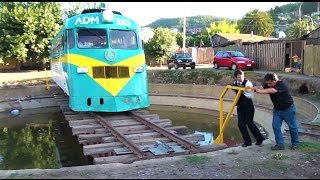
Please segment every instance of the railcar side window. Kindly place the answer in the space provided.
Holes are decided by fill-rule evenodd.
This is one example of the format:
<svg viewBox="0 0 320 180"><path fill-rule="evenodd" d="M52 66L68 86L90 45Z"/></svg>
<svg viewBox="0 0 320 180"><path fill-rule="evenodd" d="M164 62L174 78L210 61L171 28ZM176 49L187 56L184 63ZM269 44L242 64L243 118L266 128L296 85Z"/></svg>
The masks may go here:
<svg viewBox="0 0 320 180"><path fill-rule="evenodd" d="M114 49L126 49L133 50L138 48L136 34L134 31L126 30L116 30L114 29L110 31L110 33L111 47Z"/></svg>
<svg viewBox="0 0 320 180"><path fill-rule="evenodd" d="M51 51L52 57L57 57L63 53L63 35L60 34L60 36L59 34L53 42L51 47Z"/></svg>
<svg viewBox="0 0 320 180"><path fill-rule="evenodd" d="M75 43L74 40L75 39L73 34L73 30L69 30L71 29L67 30L67 48L69 49L73 48Z"/></svg>
<svg viewBox="0 0 320 180"><path fill-rule="evenodd" d="M105 29L79 29L78 32L78 43L77 41L78 48L95 48L93 49L102 48L107 48L107 34Z"/></svg>

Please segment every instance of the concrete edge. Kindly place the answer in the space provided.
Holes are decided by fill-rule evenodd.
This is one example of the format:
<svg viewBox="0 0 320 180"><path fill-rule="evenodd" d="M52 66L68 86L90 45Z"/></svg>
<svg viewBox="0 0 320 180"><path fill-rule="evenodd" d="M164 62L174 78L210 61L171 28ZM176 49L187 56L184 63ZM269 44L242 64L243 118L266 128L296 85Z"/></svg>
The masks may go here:
<svg viewBox="0 0 320 180"><path fill-rule="evenodd" d="M219 100L220 94L224 90L225 86L213 85L207 85L185 84L149 84L149 90L151 95L177 96L182 97L195 97L209 99L214 99ZM293 96L297 109L297 113L302 117L304 121L315 122L320 122L320 103L314 102L310 100L301 97ZM256 94L256 92L253 100L256 107L267 109L272 111L273 105L268 95L264 94ZM232 91L227 91L226 96L225 94L224 100L232 102L235 95Z"/></svg>

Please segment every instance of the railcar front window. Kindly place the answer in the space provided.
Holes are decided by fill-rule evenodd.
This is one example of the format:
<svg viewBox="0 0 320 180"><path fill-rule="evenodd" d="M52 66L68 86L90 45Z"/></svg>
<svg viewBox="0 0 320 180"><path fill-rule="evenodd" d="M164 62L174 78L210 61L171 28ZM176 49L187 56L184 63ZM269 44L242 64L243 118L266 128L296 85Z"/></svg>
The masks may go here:
<svg viewBox="0 0 320 180"><path fill-rule="evenodd" d="M117 67L116 66L114 67L106 67L105 71L106 75L106 78L117 78Z"/></svg>
<svg viewBox="0 0 320 180"><path fill-rule="evenodd" d="M134 31L128 30L111 30L110 33L111 47L114 49L126 49L133 50L138 48L136 34Z"/></svg>
<svg viewBox="0 0 320 180"><path fill-rule="evenodd" d="M104 78L105 76L104 71L105 73L104 68L105 67L93 67L93 78Z"/></svg>
<svg viewBox="0 0 320 180"><path fill-rule="evenodd" d="M129 74L129 68L127 67L118 67L118 74L119 78L129 78L130 77Z"/></svg>
<svg viewBox="0 0 320 180"><path fill-rule="evenodd" d="M105 29L79 29L78 32L78 43L77 41L78 48L89 48L96 49L103 48L107 48L107 34Z"/></svg>
<svg viewBox="0 0 320 180"><path fill-rule="evenodd" d="M117 78L128 78L130 77L129 72L129 67L123 66L100 66L96 67L92 67L93 71L93 78L104 78L108 79Z"/></svg>

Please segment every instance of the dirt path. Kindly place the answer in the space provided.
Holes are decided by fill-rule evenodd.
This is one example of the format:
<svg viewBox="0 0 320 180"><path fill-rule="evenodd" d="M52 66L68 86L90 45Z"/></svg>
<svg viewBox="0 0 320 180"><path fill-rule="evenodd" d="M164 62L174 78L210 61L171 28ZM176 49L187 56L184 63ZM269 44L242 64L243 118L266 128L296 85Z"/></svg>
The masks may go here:
<svg viewBox="0 0 320 180"><path fill-rule="evenodd" d="M282 151L271 151L270 146L274 143L267 139L262 146L258 146L254 145L246 148L239 147L235 147L213 152L202 154L196 156L192 155L135 162L131 164L124 164L94 165L75 167L69 167L58 169L51 169L41 170L37 169L27 170L18 170L0 171L0 178L33 178L38 179L42 178L49 179L71 179L76 178L85 179L89 178L96 179L118 179L122 178L127 179L209 179L256 178L268 178L272 179L285 178L295 179L316 178L320 178L320 158L319 154L306 154L301 150L291 150L288 148Z"/></svg>

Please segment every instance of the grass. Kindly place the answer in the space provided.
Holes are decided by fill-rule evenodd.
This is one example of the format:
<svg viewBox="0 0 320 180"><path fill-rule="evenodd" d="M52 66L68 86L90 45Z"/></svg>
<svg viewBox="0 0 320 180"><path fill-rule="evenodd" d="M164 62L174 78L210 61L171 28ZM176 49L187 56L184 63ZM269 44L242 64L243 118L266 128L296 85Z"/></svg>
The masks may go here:
<svg viewBox="0 0 320 180"><path fill-rule="evenodd" d="M312 95L312 100L318 101L319 99L320 101L320 91L319 93L318 91L313 94L315 95Z"/></svg>
<svg viewBox="0 0 320 180"><path fill-rule="evenodd" d="M299 150L305 153L320 153L320 143L313 141L305 141L301 142L299 146Z"/></svg>
<svg viewBox="0 0 320 180"><path fill-rule="evenodd" d="M272 155L273 158L279 160L289 159L288 158L288 156L286 154L282 153L276 153Z"/></svg>
<svg viewBox="0 0 320 180"><path fill-rule="evenodd" d="M263 167L266 168L273 170L277 170L286 171L289 169L289 164L286 163L281 161L279 162L278 160L277 162L273 161L266 161L264 162L260 162L260 165L261 163Z"/></svg>
<svg viewBox="0 0 320 180"><path fill-rule="evenodd" d="M267 161L254 162L250 162L250 164L242 164L237 168L248 171L259 170L257 169L264 170L272 170L279 171L277 170L283 171L287 171L289 168L289 164L286 163L286 162L270 160L265 160Z"/></svg>
<svg viewBox="0 0 320 180"><path fill-rule="evenodd" d="M9 175L6 179L16 179L18 175L18 173L13 173Z"/></svg>
<svg viewBox="0 0 320 180"><path fill-rule="evenodd" d="M188 156L184 158L185 161L192 164L196 164L208 162L210 159L209 157L205 156Z"/></svg>
<svg viewBox="0 0 320 180"><path fill-rule="evenodd" d="M59 177L60 175L56 173L50 173L50 176L55 177Z"/></svg>
<svg viewBox="0 0 320 180"><path fill-rule="evenodd" d="M211 69L202 69L182 70L183 69L175 70L166 70L148 71L149 82L152 83L176 84L201 84L212 85L217 84L217 82L223 78L223 77L228 76L233 79L233 71L221 71L217 72L210 68Z"/></svg>
<svg viewBox="0 0 320 180"><path fill-rule="evenodd" d="M87 172L80 172L80 176L83 177L88 178L89 177L89 173Z"/></svg>
<svg viewBox="0 0 320 180"><path fill-rule="evenodd" d="M18 175L18 173L13 173L11 174L7 177L4 179L34 179L36 178L30 175Z"/></svg>

